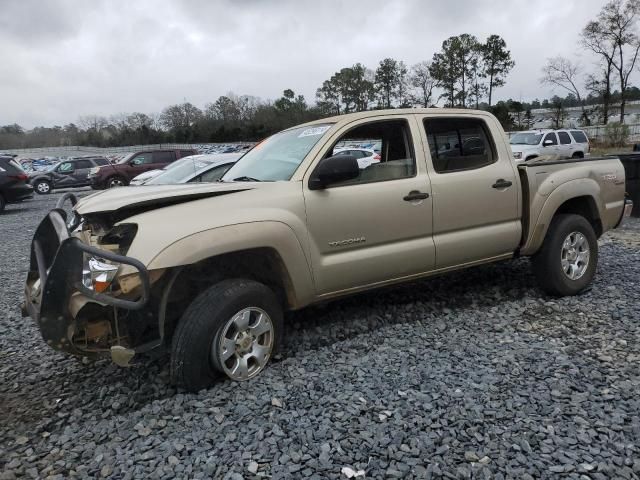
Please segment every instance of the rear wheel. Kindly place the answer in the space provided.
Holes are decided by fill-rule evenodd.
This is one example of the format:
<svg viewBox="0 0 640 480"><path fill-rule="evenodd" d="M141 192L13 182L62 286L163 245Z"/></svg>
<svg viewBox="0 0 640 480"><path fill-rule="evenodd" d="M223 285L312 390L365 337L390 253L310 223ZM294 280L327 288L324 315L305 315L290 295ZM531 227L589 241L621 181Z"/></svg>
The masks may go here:
<svg viewBox="0 0 640 480"><path fill-rule="evenodd" d="M36 193L41 194L49 194L51 191L51 185L49 181L45 180L38 180L35 185L35 189Z"/></svg>
<svg viewBox="0 0 640 480"><path fill-rule="evenodd" d="M584 156L583 152L574 152L572 156L572 158L576 159L580 159L585 157Z"/></svg>
<svg viewBox="0 0 640 480"><path fill-rule="evenodd" d="M555 216L551 223L543 244L539 251L532 259L533 269L540 286L546 293L557 296L575 295L589 285L595 274L598 258L598 247L596 235L590 223L583 216L572 214L561 214Z"/></svg>
<svg viewBox="0 0 640 480"><path fill-rule="evenodd" d="M174 383L191 391L197 391L211 385L217 376L223 374L234 381L244 381L256 376L264 369L278 347L282 328L282 309L273 291L264 285L251 280L233 279L220 282L208 288L191 303L180 320L173 337L171 359L171 378Z"/></svg>
<svg viewBox="0 0 640 480"><path fill-rule="evenodd" d="M119 177L115 176L117 177L112 177L107 180L107 188L112 188L122 186L126 186L126 182L123 178Z"/></svg>

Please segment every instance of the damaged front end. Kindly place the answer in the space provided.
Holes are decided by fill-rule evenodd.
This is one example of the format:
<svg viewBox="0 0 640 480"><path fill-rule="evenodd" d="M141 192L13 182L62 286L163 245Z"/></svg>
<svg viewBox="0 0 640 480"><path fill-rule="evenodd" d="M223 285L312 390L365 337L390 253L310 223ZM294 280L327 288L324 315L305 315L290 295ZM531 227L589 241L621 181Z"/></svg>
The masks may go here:
<svg viewBox="0 0 640 480"><path fill-rule="evenodd" d="M23 313L35 320L46 343L54 349L78 355L110 354L115 363L126 366L135 354L147 352L162 345L162 332L158 329L157 314L151 306L152 286L162 278L164 270L148 271L142 263L125 255L136 233L136 224L111 225L80 218L77 213L69 221L63 206L68 199L75 205L77 199L71 194L65 194L54 209L50 211L37 228L32 241L29 272L26 279Z"/></svg>

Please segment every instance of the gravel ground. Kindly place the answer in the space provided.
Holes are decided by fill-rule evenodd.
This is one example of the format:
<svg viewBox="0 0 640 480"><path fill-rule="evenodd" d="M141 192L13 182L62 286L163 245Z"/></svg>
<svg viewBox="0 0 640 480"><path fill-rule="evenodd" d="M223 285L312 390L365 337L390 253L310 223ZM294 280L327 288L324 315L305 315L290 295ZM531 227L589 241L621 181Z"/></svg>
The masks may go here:
<svg viewBox="0 0 640 480"><path fill-rule="evenodd" d="M551 299L537 290L526 259L482 267L381 292L370 293L290 315L286 322L285 343L280 358L256 379L245 383L222 382L198 394L184 394L169 386L166 359L123 370L103 360L89 363L47 349L31 319L21 319L19 307L30 238L38 222L59 196L55 194L13 207L0 217L0 388L0 477L219 478L499 478L640 478L640 220L634 219L623 230L603 237L598 275L591 290L575 298Z"/></svg>

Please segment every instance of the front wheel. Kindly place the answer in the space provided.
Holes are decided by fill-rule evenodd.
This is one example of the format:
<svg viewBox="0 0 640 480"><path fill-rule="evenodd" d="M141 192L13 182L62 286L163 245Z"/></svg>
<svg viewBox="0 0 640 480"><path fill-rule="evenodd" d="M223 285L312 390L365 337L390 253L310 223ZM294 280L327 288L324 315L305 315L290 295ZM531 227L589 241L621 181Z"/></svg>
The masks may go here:
<svg viewBox="0 0 640 480"><path fill-rule="evenodd" d="M173 383L190 391L197 391L211 385L217 376L223 374L234 381L243 381L253 378L263 370L278 347L282 329L282 309L273 291L263 284L251 280L233 279L223 281L208 288L191 303L183 315L173 336L171 358L171 378Z"/></svg>
<svg viewBox="0 0 640 480"><path fill-rule="evenodd" d="M1 212L5 209L6 203L6 202L3 196L0 193L0 212Z"/></svg>
<svg viewBox="0 0 640 480"><path fill-rule="evenodd" d="M51 191L51 185L49 181L43 180L41 180L37 182L36 181L35 188L36 193L41 194L49 194Z"/></svg>
<svg viewBox="0 0 640 480"><path fill-rule="evenodd" d="M112 177L108 179L107 184L107 188L111 188L123 186L127 186L125 180L120 177Z"/></svg>
<svg viewBox="0 0 640 480"><path fill-rule="evenodd" d="M598 247L596 235L590 223L583 216L572 214L559 214L553 218L542 246L532 259L533 270L539 284L546 293L557 296L575 295L590 284L595 274L598 258Z"/></svg>

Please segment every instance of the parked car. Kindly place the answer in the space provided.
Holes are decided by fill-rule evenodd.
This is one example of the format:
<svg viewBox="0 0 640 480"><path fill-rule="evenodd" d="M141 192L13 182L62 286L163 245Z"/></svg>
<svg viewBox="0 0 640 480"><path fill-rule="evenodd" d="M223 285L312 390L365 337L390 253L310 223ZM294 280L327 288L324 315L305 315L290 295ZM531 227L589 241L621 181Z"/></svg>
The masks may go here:
<svg viewBox="0 0 640 480"><path fill-rule="evenodd" d="M210 166L216 167L218 163L221 163L220 168L215 171L220 173L219 177L215 179L215 172L212 172L207 178L211 177L213 179L207 181L213 181L219 179L225 172L242 154L236 153L231 154L203 154L188 156L170 164L163 169L153 170L149 171L137 176L130 182L129 186L137 186L145 184L180 183L185 183L191 181L195 181L196 174L194 172ZM167 171L178 169L173 175L165 175ZM152 181L159 176L163 176L159 183ZM165 180L173 179L170 182ZM183 179L184 177L184 181L177 181Z"/></svg>
<svg viewBox="0 0 640 480"><path fill-rule="evenodd" d="M575 295L587 288L596 274L599 236L620 224L632 205L625 201L625 173L619 158L523 162L517 165L498 119L486 111L430 108L359 112L312 122L277 133L243 156L218 182L146 186L108 191L80 199L74 208L73 226L65 230L66 212L60 207L49 212L34 234L25 289L25 312L35 320L46 343L55 349L77 355L110 354L115 363L127 366L139 353L165 348L170 351L170 372L173 383L195 391L210 385L219 374L239 382L257 376L271 360L284 334L282 313L363 291L516 257L530 256L539 286L553 296ZM381 141L381 161L361 170L354 156L333 154L335 146L354 140ZM458 137L458 153L441 156L439 144Z"/></svg>
<svg viewBox="0 0 640 480"><path fill-rule="evenodd" d="M5 209L6 204L11 203L16 203L33 197L33 187L28 182L28 176L14 158L10 156L0 156L0 212Z"/></svg>
<svg viewBox="0 0 640 480"><path fill-rule="evenodd" d="M92 188L97 189L102 189L128 185L133 178L142 173L152 170L161 169L178 159L199 153L192 149L181 149L179 150L157 150L136 152L125 156L116 163L94 168L89 171L89 178Z"/></svg>
<svg viewBox="0 0 640 480"><path fill-rule="evenodd" d="M352 156L356 158L359 166L362 169L366 168L373 164L380 162L381 156L377 153L372 150L368 149L360 148L346 148L342 149L334 149L334 155L343 155Z"/></svg>
<svg viewBox="0 0 640 480"><path fill-rule="evenodd" d="M550 155L559 158L583 158L589 154L590 150L590 144L587 136L584 131L575 129L567 130L545 130L525 131L516 133L511 136L510 142L515 160L529 160L543 155L547 156Z"/></svg>
<svg viewBox="0 0 640 480"><path fill-rule="evenodd" d="M197 155L186 157L176 162L153 178L148 180L144 185L154 185L177 184L195 182L210 182L219 181L229 168L243 155L239 153L228 153L226 154L219 154Z"/></svg>
<svg viewBox="0 0 640 480"><path fill-rule="evenodd" d="M48 194L54 189L90 186L91 183L88 177L90 169L99 167L109 165L109 161L103 157L76 157L60 162L43 171L36 171L29 174L29 181L34 188L36 193L41 194Z"/></svg>

